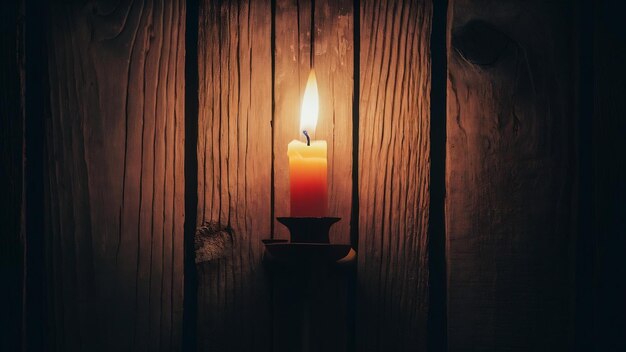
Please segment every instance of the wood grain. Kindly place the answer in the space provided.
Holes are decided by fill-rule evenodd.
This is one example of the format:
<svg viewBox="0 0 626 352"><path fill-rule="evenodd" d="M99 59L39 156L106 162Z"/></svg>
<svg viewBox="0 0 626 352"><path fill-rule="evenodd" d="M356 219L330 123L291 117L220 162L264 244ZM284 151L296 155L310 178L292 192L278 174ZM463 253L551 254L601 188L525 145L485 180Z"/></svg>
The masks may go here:
<svg viewBox="0 0 626 352"><path fill-rule="evenodd" d="M429 42L431 25L432 5L431 1L364 1L360 5L360 21L359 176L359 235L356 328L356 351L410 351L426 349L426 326L428 302L428 270L427 237L429 201L430 69Z"/></svg>
<svg viewBox="0 0 626 352"><path fill-rule="evenodd" d="M316 72L320 102L319 118L315 138L326 140L328 144L328 187L329 195L328 216L335 216L343 219L331 229L330 239L334 243L350 243L349 226L352 195L352 118L353 70L353 2L346 0L335 1L325 0L278 0L276 4L275 19L274 119L273 124L274 146L274 215L279 216L289 216L289 182L287 146L291 140L303 137L299 129L300 107L305 86L311 66ZM288 233L283 225L276 222L274 235L278 238L288 238ZM314 20L313 53L311 57L311 24Z"/></svg>
<svg viewBox="0 0 626 352"><path fill-rule="evenodd" d="M102 350L180 350L182 308L184 193L183 165L184 117L184 53L185 1L164 2L84 3L76 1L51 4L46 21L50 112L45 121L45 215L47 272L50 321L48 327L51 350L67 351Z"/></svg>
<svg viewBox="0 0 626 352"><path fill-rule="evenodd" d="M446 212L448 279L448 342L450 351L525 351L534 350L571 351L571 302L572 254L575 236L573 206L575 198L575 123L576 119L574 51L572 26L573 8L569 2L544 2L455 0L452 15L452 45L449 62L447 133L447 189Z"/></svg>
<svg viewBox="0 0 626 352"><path fill-rule="evenodd" d="M299 125L301 98L310 69L310 55L311 1L301 2L297 0L277 0L275 5L274 22L274 82L274 114L272 123L273 143L273 168L274 216L290 216L289 181L289 165L286 151L288 143L292 140L300 138ZM285 227L274 219L273 236L277 238L289 239L289 234Z"/></svg>
<svg viewBox="0 0 626 352"><path fill-rule="evenodd" d="M5 2L0 5L0 148L0 207L2 210L0 216L0 276L3 282L0 292L0 350L17 350L21 347L22 319L24 256L24 248L22 218L23 168L24 110L22 93L24 89L23 74L23 57L24 33L22 1Z"/></svg>
<svg viewBox="0 0 626 352"><path fill-rule="evenodd" d="M233 245L221 258L198 264L198 349L204 351L270 351L271 306L269 282L261 262L264 248L260 239L269 238L271 231L271 159L272 155L271 108L272 96L271 35L271 5L269 1L207 1L200 2L198 47L199 93L198 140L198 225L207 222L225 228L232 233Z"/></svg>
<svg viewBox="0 0 626 352"><path fill-rule="evenodd" d="M274 92L273 142L274 215L279 216L289 216L289 183L287 143L302 136L299 130L300 107L305 85L311 68L316 71L320 102L320 112L315 138L326 140L328 144L328 187L329 193L328 216L337 216L343 219L331 228L330 239L331 243L349 243L352 194L352 150L353 146L352 129L353 68L354 54L353 36L354 30L354 10L352 1L306 0L277 0L275 9ZM325 267L319 268L273 268L273 331L275 351L345 351L349 337L348 294L346 283L352 272ZM277 238L288 238L288 233L283 225L275 223L273 235Z"/></svg>

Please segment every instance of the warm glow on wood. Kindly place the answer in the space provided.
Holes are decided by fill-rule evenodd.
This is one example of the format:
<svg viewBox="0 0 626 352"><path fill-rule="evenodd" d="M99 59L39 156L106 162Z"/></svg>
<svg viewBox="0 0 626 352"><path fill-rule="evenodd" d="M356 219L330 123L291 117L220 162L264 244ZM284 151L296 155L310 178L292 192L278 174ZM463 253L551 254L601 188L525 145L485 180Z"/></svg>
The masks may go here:
<svg viewBox="0 0 626 352"><path fill-rule="evenodd" d="M314 138L318 118L319 108L319 97L315 71L312 69L309 75L303 98L301 109L300 128L300 135L303 131L307 131L310 137Z"/></svg>
<svg viewBox="0 0 626 352"><path fill-rule="evenodd" d="M311 70L304 93L301 111L300 130L301 136L306 136L307 142L293 140L288 146L288 150L290 177L290 191L291 217L322 217L326 216L328 198L327 175L327 144L325 140L313 140L318 117L319 105L319 98L315 73Z"/></svg>

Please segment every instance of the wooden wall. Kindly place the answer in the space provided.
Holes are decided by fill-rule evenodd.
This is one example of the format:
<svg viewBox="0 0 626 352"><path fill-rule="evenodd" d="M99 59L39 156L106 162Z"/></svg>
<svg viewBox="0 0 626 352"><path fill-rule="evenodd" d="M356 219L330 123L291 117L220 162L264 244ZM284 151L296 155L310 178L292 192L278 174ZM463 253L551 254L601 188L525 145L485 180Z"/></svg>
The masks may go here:
<svg viewBox="0 0 626 352"><path fill-rule="evenodd" d="M351 243L350 218L356 215L359 229L358 304L355 311L348 314L349 302L357 297L342 284L318 288L325 296L312 297L338 309L324 318L341 320L318 332L326 339L336 339L337 344L313 343L307 347L316 350L343 350L352 343L360 350L376 350L384 347L405 350L425 345L425 336L428 280L426 236L428 205L428 120L429 114L428 37L431 11L429 3L392 1L386 2L362 1L358 10L361 15L360 28L354 28L354 2L346 1L282 1L270 2L201 2L198 52L200 100L198 156L198 222L216 224L232 231L233 247L222 258L199 265L198 315L198 340L200 349L259 350L291 350L286 336L295 317L283 307L290 300L285 280L297 283L299 272L281 272L270 282L260 263L263 249L260 238L286 238L286 230L273 217L288 214L288 165L286 147L290 140L298 138L299 104L310 67L315 67L319 84L321 105L317 137L329 141L329 214L343 218L330 235L334 243ZM339 337L337 329L353 335L349 324L355 317L357 337ZM355 215L352 191L357 186L360 213ZM355 79L361 80L357 106L353 106ZM355 39L361 44L361 54L355 57ZM353 162L358 162L358 174L353 175ZM352 160L354 148L358 148L358 160ZM358 145L352 134L355 129L359 134ZM357 119L353 121L353 109L360 111ZM353 72L355 62L363 69Z"/></svg>
<svg viewBox="0 0 626 352"><path fill-rule="evenodd" d="M271 232L272 112L271 7L268 1L201 1L199 11L198 62L199 80L198 151L198 224L211 223L228 228L232 235L232 247L211 260L198 264L198 313L197 338L199 350L239 351L268 350L270 341L270 289L267 275L261 264L263 249L261 239L268 238Z"/></svg>
<svg viewBox="0 0 626 352"><path fill-rule="evenodd" d="M573 322L572 311L573 250L576 238L574 217L576 174L575 126L577 121L574 8L567 3L456 0L452 9L448 91L447 189L446 214L448 278L448 342L450 351L497 350L525 351L538 350L568 351L573 348L570 337Z"/></svg>
<svg viewBox="0 0 626 352"><path fill-rule="evenodd" d="M2 273L16 287L24 277L25 292L7 290L2 299L2 347L23 345L26 350L88 351L113 350L284 351L461 351L608 350L619 345L624 320L617 308L624 293L620 246L623 242L623 148L620 98L624 80L616 77L621 58L612 48L624 42L612 14L620 12L611 3L452 0L449 4L447 25L435 1L255 0L41 2L26 0L26 51L20 47L23 3L2 5L0 100L2 144ZM298 137L299 106L308 72L313 66L317 73L321 103L317 137L329 141L329 215L343 217L331 234L331 242L353 244L359 255L354 267L334 268L272 267L263 262L262 238L286 239L287 231L274 217L289 215L287 143ZM430 71L445 66L431 62L446 39L430 33L448 25L447 79ZM445 233L432 232L432 218L444 219L442 195L432 190L445 182ZM217 244L201 256L193 256L194 224L203 242ZM431 127L446 124L447 141L436 139ZM447 274L432 271L431 260L440 261ZM584 18L588 9L596 22ZM430 170L445 161L445 169Z"/></svg>
<svg viewBox="0 0 626 352"><path fill-rule="evenodd" d="M301 139L299 130L300 108L302 96L311 67L315 68L320 95L320 110L316 138L326 140L328 144L329 215L345 218L334 227L331 236L338 243L349 243L349 223L352 195L352 111L354 44L354 7L352 1L302 0L277 0L275 4L273 47L274 52L273 91L274 116L272 121L273 131L273 169L274 191L273 215L278 216L289 216L289 198L285 195L289 193L288 160L286 152L287 144L294 139ZM288 234L285 227L275 222L274 229L277 238L287 238Z"/></svg>
<svg viewBox="0 0 626 352"><path fill-rule="evenodd" d="M429 33L431 24L432 4L428 1L362 1L360 7L359 140L359 172L358 176L359 200L359 262L357 282L357 298L358 302L356 318L357 350L362 351L392 350L397 351L426 350L426 323L428 304L428 270L427 241L430 160L429 151L430 107L429 103L430 81Z"/></svg>
<svg viewBox="0 0 626 352"><path fill-rule="evenodd" d="M86 3L74 1L50 3L45 22L47 57L49 110L45 117L44 204L48 314L46 325L49 349L61 351L96 350L179 350L181 345L184 196L183 152L184 132L184 1L110 3Z"/></svg>

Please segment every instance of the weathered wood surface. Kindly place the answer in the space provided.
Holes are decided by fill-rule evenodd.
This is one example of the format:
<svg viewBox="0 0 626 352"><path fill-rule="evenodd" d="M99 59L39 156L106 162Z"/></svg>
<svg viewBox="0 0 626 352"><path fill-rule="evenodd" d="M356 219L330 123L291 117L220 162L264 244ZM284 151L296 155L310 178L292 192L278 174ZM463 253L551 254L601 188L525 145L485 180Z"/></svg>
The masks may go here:
<svg viewBox="0 0 626 352"><path fill-rule="evenodd" d="M592 284L593 290L593 331L594 347L598 351L619 351L626 350L626 340L623 335L626 330L626 307L623 303L626 292L626 260L623 252L626 247L626 157L624 153L626 149L626 106L623 101L626 90L626 70L623 64L626 60L626 31L620 20L625 9L624 3L615 1L598 1L593 4L594 17L593 28L593 118L592 131L585 131L592 134L593 149L592 186L591 190L593 210L592 228L593 240L592 244L594 259ZM581 97L586 100L592 97Z"/></svg>
<svg viewBox="0 0 626 352"><path fill-rule="evenodd" d="M50 350L66 351L135 350L180 350L182 312L184 192L184 53L185 1L102 3L72 1L51 3L46 22L48 56L49 112L45 119L45 218L48 302L50 318L47 325Z"/></svg>
<svg viewBox="0 0 626 352"><path fill-rule="evenodd" d="M199 3L198 52L199 80L197 222L218 230L224 242L203 251L205 261L198 263L197 348L204 351L339 351L426 350L429 303L427 229L429 218L430 130L430 112L430 57L431 1L264 0L204 1ZM625 179L623 86L623 30L619 25L620 6L609 2L594 3L592 95L580 96L580 50L577 46L574 2L455 0L451 14L447 128L446 221L448 278L448 344L451 351L581 350L585 341L600 350L623 349L623 264ZM46 286L46 345L52 350L180 350L182 321L184 188L185 2L179 0L164 2L54 2L41 24L47 42L45 60L46 97L44 170L45 234ZM273 217L289 215L287 143L301 134L298 130L301 95L311 66L317 71L321 107L316 138L328 140L330 215L343 217L330 236L334 243L349 243L353 182L358 182L358 275L355 294L349 287L350 271L293 268L269 269L262 264L262 237L287 238L287 232ZM2 4L0 99L2 160L1 270L9 285L3 286L0 348L19 345L21 293L3 289L21 284L22 157L23 77L19 77L19 2ZM576 126L579 104L593 97L593 123ZM592 157L583 164L577 155L586 127L591 127ZM589 215L590 236L575 232L581 216ZM358 160L352 160L356 139L352 131L358 131ZM572 269L592 265L589 277ZM589 326L588 338L571 337ZM592 300L581 314L581 297ZM358 106L353 106L353 88L358 87ZM588 184L588 199L576 194ZM355 313L347 305L358 298ZM358 162L358 175L353 175L353 162ZM593 324L578 319L589 316Z"/></svg>
<svg viewBox="0 0 626 352"><path fill-rule="evenodd" d="M315 138L326 140L328 144L328 184L329 198L328 215L343 218L331 230L330 238L332 243L350 243L349 224L352 194L352 116L353 72L353 2L346 0L335 1L327 0L277 0L275 12L274 87L273 146L274 216L289 216L289 173L287 153L287 145L291 140L304 138L299 126L302 97L311 66L315 69L318 84L320 104L319 117ZM275 221L274 232L275 238L288 238L288 233L283 225ZM311 20L314 20L313 46L311 50Z"/></svg>
<svg viewBox="0 0 626 352"><path fill-rule="evenodd" d="M198 318L197 331L198 351L269 351L271 338L271 308L269 280L261 262L264 248L260 240L271 236L272 96L271 25L271 1L207 1L200 2L198 48L199 90L198 146L198 224L211 223L232 232L232 246L211 260L198 264Z"/></svg>
<svg viewBox="0 0 626 352"><path fill-rule="evenodd" d="M24 113L22 93L24 88L23 75L23 21L20 1L4 2L0 5L0 196L0 266L0 276L2 283L0 290L0 350L7 351L18 350L21 344L22 316L24 244L22 235L23 147L23 135Z"/></svg>
<svg viewBox="0 0 626 352"><path fill-rule="evenodd" d="M536 350L571 351L572 253L575 236L573 212L575 196L575 128L576 118L573 15L573 4L568 2L544 2L455 0L452 15L452 45L449 62L447 133L447 195L446 210L448 281L448 342L450 351L523 351Z"/></svg>
<svg viewBox="0 0 626 352"><path fill-rule="evenodd" d="M428 302L428 274L427 235L429 200L430 71L429 43L432 8L431 1L375 1L363 0L360 5L360 52L359 147L359 233L356 328L356 351L410 351L426 349L426 326Z"/></svg>
<svg viewBox="0 0 626 352"><path fill-rule="evenodd" d="M277 0L275 9L274 78L273 152L274 206L273 215L278 216L289 216L289 182L287 144L292 140L301 138L303 134L299 131L300 109L305 85L311 68L316 71L320 102L319 118L315 138L326 140L328 144L328 184L329 196L328 215L343 218L331 230L330 237L331 243L350 243L350 223L352 195L352 153L353 149L352 126L352 110L354 46L354 10L352 1L308 0ZM345 351L348 342L350 330L348 312L349 299L346 283L352 272L339 272L331 268L324 268L317 270L275 268L273 278L273 335L275 351L307 350L312 351ZM274 223L274 238L288 238L288 233L283 225Z"/></svg>

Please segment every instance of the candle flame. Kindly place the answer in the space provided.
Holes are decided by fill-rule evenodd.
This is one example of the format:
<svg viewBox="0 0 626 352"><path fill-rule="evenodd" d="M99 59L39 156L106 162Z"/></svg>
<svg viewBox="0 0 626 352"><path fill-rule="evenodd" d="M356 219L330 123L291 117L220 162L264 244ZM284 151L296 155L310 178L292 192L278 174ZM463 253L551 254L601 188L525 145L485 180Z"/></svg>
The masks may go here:
<svg viewBox="0 0 626 352"><path fill-rule="evenodd" d="M318 118L319 106L319 98L316 78L314 70L312 69L309 75L303 98L301 109L300 128L300 132L307 131L309 135L313 138L314 136Z"/></svg>

